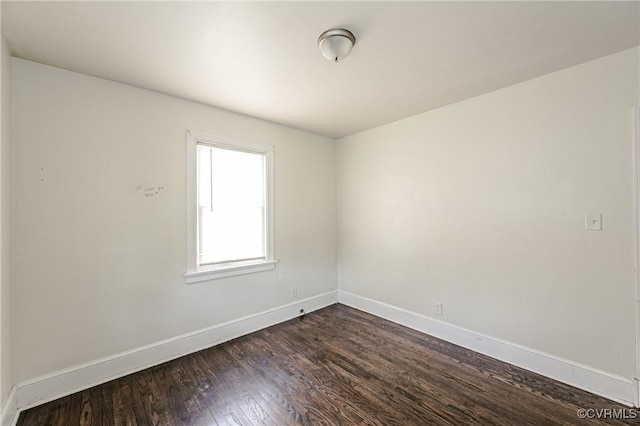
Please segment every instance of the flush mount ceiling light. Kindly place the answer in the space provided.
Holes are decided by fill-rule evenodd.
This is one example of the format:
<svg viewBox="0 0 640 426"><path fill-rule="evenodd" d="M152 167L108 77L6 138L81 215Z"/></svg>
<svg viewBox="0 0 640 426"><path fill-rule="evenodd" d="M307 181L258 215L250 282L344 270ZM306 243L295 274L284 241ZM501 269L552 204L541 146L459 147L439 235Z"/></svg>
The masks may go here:
<svg viewBox="0 0 640 426"><path fill-rule="evenodd" d="M326 31L321 34L317 42L323 56L327 59L336 63L348 56L352 49L356 40L354 35L348 30L339 28L335 28Z"/></svg>

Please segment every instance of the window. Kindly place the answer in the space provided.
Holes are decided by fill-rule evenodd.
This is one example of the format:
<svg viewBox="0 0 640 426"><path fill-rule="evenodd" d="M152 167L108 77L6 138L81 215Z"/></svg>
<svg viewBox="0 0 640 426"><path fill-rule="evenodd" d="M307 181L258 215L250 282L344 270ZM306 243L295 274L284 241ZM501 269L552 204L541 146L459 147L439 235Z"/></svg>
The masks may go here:
<svg viewBox="0 0 640 426"><path fill-rule="evenodd" d="M272 184L273 146L234 140L204 133L187 131L187 186L188 218L187 265L186 282L190 283L273 269L276 262L273 257L273 223Z"/></svg>

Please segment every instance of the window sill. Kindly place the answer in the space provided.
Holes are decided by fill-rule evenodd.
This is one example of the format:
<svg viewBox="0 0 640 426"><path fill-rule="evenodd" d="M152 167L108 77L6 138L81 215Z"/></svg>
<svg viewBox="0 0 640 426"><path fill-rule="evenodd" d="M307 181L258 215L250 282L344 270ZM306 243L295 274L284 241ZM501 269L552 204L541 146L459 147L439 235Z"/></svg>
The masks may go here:
<svg viewBox="0 0 640 426"><path fill-rule="evenodd" d="M238 264L224 264L199 270L198 271L188 272L184 274L185 280L187 284L191 284L199 282L212 280L246 274L271 270L275 269L276 260L262 260L248 263Z"/></svg>

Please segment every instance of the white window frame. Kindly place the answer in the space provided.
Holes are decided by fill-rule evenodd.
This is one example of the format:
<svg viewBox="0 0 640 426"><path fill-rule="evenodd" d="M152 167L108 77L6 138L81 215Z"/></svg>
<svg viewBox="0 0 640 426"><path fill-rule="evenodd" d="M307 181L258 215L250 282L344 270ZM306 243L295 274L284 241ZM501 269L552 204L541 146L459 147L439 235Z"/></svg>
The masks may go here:
<svg viewBox="0 0 640 426"><path fill-rule="evenodd" d="M251 273L273 270L277 262L274 256L274 196L273 186L274 146L234 139L197 131L187 130L187 263L187 271L184 275L186 283L188 284ZM266 166L266 213L265 224L266 248L265 259L241 262L234 262L198 267L197 255L197 144L202 144L214 147L261 154L265 156Z"/></svg>

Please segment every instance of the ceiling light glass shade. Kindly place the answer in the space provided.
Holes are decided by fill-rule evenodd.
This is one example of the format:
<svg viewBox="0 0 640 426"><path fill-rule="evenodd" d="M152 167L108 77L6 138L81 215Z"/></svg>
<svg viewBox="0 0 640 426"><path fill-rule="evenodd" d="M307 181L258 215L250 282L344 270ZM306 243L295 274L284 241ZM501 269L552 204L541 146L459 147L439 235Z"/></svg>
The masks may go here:
<svg viewBox="0 0 640 426"><path fill-rule="evenodd" d="M325 58L334 62L338 62L348 56L352 49L355 43L355 37L350 31L343 29L331 29L321 34L317 42L322 54Z"/></svg>

